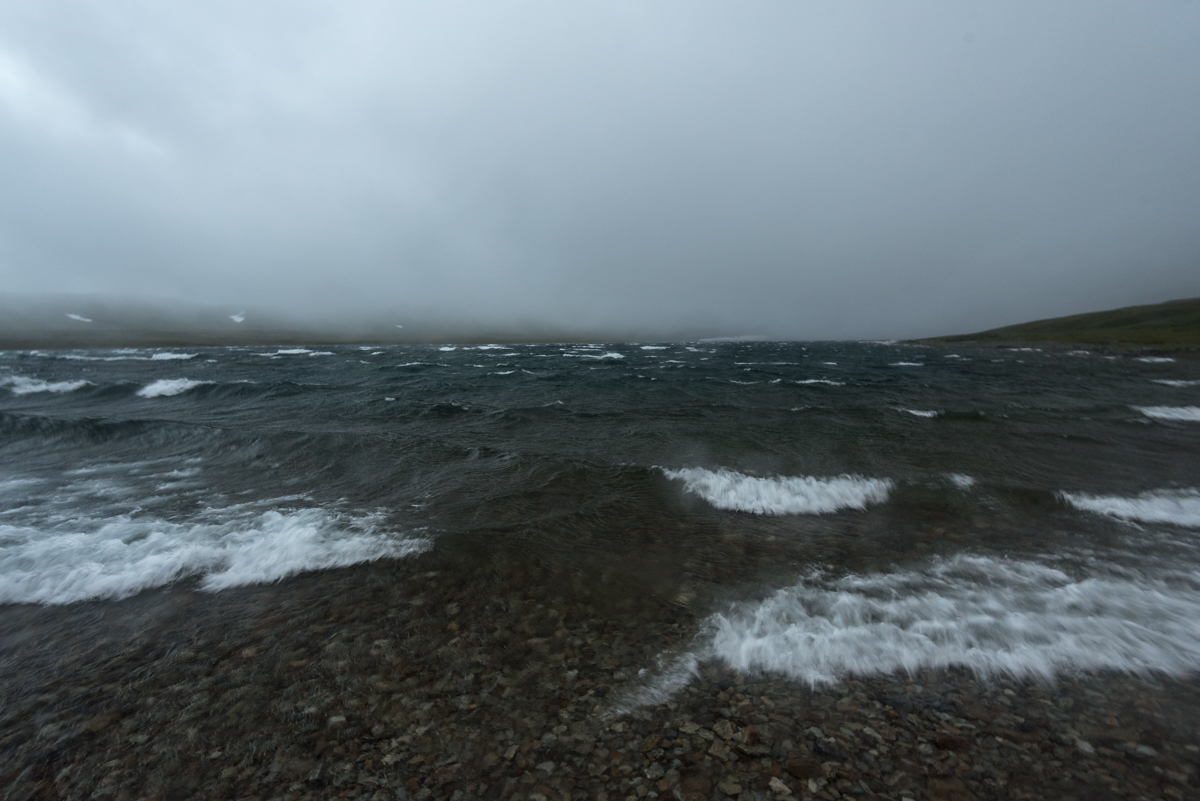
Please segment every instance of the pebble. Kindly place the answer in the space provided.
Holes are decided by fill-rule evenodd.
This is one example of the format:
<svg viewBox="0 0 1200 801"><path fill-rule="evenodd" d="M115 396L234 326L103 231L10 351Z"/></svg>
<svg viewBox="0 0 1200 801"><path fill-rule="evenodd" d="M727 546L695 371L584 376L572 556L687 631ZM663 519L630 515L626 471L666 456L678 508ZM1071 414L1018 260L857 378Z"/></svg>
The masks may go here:
<svg viewBox="0 0 1200 801"><path fill-rule="evenodd" d="M1053 686L975 677L959 670L849 679L838 685L810 687L770 676L740 675L719 664L701 664L693 681L669 696L636 704L640 668L654 664L668 637L685 644L698 621L673 603L644 615L571 597L544 575L517 590L482 579L456 582L450 570L402 572L379 565L304 578L269 588L188 596L176 615L148 607L130 637L100 639L81 608L41 612L48 649L0 650L0 794L10 798L203 799L213 798L498 801L726 801L1045 799L1200 799L1200 682L1110 675L1067 678Z"/></svg>

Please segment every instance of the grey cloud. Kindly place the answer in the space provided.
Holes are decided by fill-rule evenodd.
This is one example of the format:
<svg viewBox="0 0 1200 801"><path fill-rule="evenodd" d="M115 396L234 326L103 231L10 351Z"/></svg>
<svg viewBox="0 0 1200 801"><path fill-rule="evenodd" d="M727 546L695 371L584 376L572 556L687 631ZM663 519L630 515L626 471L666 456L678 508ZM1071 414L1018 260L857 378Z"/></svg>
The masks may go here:
<svg viewBox="0 0 1200 801"><path fill-rule="evenodd" d="M642 332L753 333L802 337L911 336L980 328L1041 316L1200 294L1200 102L1200 4L956 3L721 4L717 3L214 3L188 8L122 1L99 5L12 2L0 9L0 280L6 290L154 295L336 318L383 312L476 324Z"/></svg>

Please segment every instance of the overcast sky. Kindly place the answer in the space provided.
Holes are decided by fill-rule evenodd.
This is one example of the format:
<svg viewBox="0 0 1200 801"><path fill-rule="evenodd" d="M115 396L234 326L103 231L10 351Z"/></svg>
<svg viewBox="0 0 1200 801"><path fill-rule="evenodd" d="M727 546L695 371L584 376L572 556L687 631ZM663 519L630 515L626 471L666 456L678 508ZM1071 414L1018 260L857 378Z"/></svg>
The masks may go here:
<svg viewBox="0 0 1200 801"><path fill-rule="evenodd" d="M5 0L0 15L0 289L25 292L104 292L349 316L378 309L472 323L598 326L651 333L679 329L808 338L882 338L961 332L1047 316L1200 295L1200 3L1187 0L1132 2L723 2L650 0L590 2L58 2Z"/></svg>

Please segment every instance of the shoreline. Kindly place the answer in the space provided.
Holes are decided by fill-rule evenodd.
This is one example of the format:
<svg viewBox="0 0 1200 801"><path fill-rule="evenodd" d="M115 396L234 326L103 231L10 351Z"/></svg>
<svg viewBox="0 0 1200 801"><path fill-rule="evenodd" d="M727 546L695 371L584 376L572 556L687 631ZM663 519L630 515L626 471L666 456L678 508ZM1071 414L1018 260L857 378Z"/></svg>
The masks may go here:
<svg viewBox="0 0 1200 801"><path fill-rule="evenodd" d="M520 564L429 555L297 576L280 583L204 593L185 582L127 599L58 607L0 606L1 785L7 798L201 799L226 798L566 801L677 798L683 801L776 801L783 799L1200 798L1200 680L1097 674L1058 679L1054 684L975 677L957 669L859 678L813 688L770 675L742 676L712 664L702 665L690 683L661 703L622 710L639 685L637 673L663 652L683 649L700 620L697 611L632 585L605 589L603 580L535 561Z"/></svg>

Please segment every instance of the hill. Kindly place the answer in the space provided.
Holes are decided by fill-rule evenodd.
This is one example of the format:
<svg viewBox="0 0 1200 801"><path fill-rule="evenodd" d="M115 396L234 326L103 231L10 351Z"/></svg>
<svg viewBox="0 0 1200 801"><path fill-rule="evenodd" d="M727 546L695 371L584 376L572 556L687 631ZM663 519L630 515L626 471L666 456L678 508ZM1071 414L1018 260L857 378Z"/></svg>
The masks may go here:
<svg viewBox="0 0 1200 801"><path fill-rule="evenodd" d="M975 343L979 344L1042 343L1101 345L1117 347L1147 347L1171 349L1192 349L1200 347L1200 298L1191 298L1150 305L1136 306L1041 320L968 334L928 338L919 341L930 343Z"/></svg>

